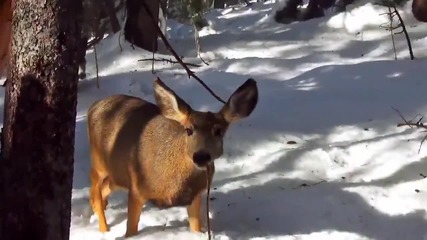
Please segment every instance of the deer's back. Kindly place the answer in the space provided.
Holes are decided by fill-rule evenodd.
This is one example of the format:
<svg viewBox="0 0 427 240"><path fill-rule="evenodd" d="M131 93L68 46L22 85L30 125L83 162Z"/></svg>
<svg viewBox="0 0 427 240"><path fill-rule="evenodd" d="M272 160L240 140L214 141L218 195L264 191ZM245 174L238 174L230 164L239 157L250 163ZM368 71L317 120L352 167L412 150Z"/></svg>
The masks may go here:
<svg viewBox="0 0 427 240"><path fill-rule="evenodd" d="M135 97L123 95L115 95L93 103L88 112L88 132L90 145L99 156L99 159L92 159L94 168L106 173L114 183L122 187L129 188L129 176L128 167L134 162L138 160L137 152L140 147L144 133L149 122L155 118L160 116L160 111L157 106L151 103Z"/></svg>

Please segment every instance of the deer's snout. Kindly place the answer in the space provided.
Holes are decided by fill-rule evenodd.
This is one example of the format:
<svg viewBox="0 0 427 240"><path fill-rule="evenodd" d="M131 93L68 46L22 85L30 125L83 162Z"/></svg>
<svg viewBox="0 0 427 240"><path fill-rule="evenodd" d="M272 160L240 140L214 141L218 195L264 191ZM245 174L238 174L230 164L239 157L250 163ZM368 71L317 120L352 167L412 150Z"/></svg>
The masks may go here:
<svg viewBox="0 0 427 240"><path fill-rule="evenodd" d="M197 166L202 167L206 166L212 159L211 154L209 152L203 151L199 151L193 154L193 161Z"/></svg>

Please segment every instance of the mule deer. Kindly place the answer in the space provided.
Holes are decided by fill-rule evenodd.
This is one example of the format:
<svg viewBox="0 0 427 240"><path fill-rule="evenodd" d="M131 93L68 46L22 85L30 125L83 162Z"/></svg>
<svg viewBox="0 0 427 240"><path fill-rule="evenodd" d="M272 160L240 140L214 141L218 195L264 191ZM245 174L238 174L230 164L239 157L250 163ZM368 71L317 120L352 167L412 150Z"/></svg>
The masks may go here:
<svg viewBox="0 0 427 240"><path fill-rule="evenodd" d="M190 230L194 232L201 232L201 196L207 185L207 168L209 164L211 181L214 173L214 160L220 157L223 152L223 137L230 124L251 114L258 102L258 91L256 81L250 78L236 90L218 113L195 111L173 91L158 78L153 83L155 100L157 105L136 97L124 95L114 95L94 103L88 110L88 134L92 166L90 176L91 180L90 199L92 209L99 219L99 231L104 232L108 231L105 213L108 195L116 189L128 190L127 228L125 238L137 234L139 218L144 204L149 200L159 208L167 208L177 206L186 206Z"/></svg>

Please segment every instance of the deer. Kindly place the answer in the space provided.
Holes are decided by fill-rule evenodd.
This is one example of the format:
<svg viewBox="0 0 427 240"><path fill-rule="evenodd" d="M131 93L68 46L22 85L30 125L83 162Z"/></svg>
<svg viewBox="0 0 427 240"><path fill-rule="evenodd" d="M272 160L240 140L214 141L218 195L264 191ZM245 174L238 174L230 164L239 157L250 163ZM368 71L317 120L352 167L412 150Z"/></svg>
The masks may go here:
<svg viewBox="0 0 427 240"><path fill-rule="evenodd" d="M105 212L108 202L108 197L113 191L120 190L127 191L127 222L125 238L137 235L139 219L145 204L149 202L159 209L164 209L172 207L186 207L188 216L187 220L191 232L202 232L201 213L202 194L207 188L208 181L212 181L215 170L214 161L223 155L223 140L230 124L247 117L253 112L258 102L258 90L256 81L251 77L235 90L219 111L215 112L208 111L204 112L193 109L158 77L153 81L154 103L150 102L138 97L121 94L116 94L96 101L89 107L87 115L87 127L91 162L90 179L90 202L93 212L98 216L99 232L108 232L109 228L106 221Z"/></svg>

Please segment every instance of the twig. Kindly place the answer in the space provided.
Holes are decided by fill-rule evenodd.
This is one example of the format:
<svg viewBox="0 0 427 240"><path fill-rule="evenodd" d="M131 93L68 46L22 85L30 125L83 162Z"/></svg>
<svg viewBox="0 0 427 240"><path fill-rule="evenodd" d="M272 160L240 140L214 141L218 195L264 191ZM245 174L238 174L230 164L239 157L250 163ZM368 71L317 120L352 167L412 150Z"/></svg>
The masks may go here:
<svg viewBox="0 0 427 240"><path fill-rule="evenodd" d="M312 187L320 184L326 182L326 180L321 180L323 181L316 182L312 184L308 184L304 183L297 186L291 189L297 189L307 187Z"/></svg>
<svg viewBox="0 0 427 240"><path fill-rule="evenodd" d="M424 117L422 116L415 122L406 120L404 116L400 113L400 111L392 107L399 115L403 121L405 123L398 123L396 127L407 126L411 128L427 129L427 125L422 122L422 121ZM427 135L421 140L420 145L418 151L419 154L421 149L421 148L424 143L427 139Z"/></svg>
<svg viewBox="0 0 427 240"><path fill-rule="evenodd" d="M123 50L120 39L121 39L121 36L122 30L120 30L118 38L118 43L120 48L120 52L124 51Z"/></svg>
<svg viewBox="0 0 427 240"><path fill-rule="evenodd" d="M88 49L97 44L102 40L103 40L103 38L99 36L95 36L92 40L88 42L86 48Z"/></svg>
<svg viewBox="0 0 427 240"><path fill-rule="evenodd" d="M427 139L427 135L421 140L420 145L418 150L418 154L419 154L422 146Z"/></svg>
<svg viewBox="0 0 427 240"><path fill-rule="evenodd" d="M178 55L172 47L163 33L155 20L155 18L147 5L145 1L139 1L143 6L150 17L150 18L156 29L156 30L160 36L166 47L172 54L175 58L182 66L186 71L189 78L192 77L198 81L211 95L219 101L225 104L226 102L223 100L210 89L200 78L195 75L193 71L191 71Z"/></svg>
<svg viewBox="0 0 427 240"><path fill-rule="evenodd" d="M195 42L196 46L197 55L202 62L207 65L210 65L202 58L201 53L201 46L200 41L199 32L196 26L194 19L193 18L192 23L194 31Z"/></svg>
<svg viewBox="0 0 427 240"><path fill-rule="evenodd" d="M399 110L393 107L391 108L395 111L396 111L401 118L404 122L405 123L400 123L396 126L400 127L403 126L408 126L412 128L413 127L418 127L417 124L421 124L421 125L423 124L418 122L420 121L417 121L417 123L412 123L411 121L407 121L404 116L403 116Z"/></svg>
<svg viewBox="0 0 427 240"><path fill-rule="evenodd" d="M87 43L87 49L91 47L93 47L94 51L95 62L96 72L96 85L98 89L100 88L99 81L99 70L97 52L96 46L103 38L103 36L101 36L99 25L95 22L92 21L92 31L94 31L95 35L94 39L91 42ZM99 23L100 20L98 18L98 23ZM98 7L100 7L99 5Z"/></svg>
<svg viewBox="0 0 427 240"><path fill-rule="evenodd" d="M414 56L412 48L411 43L408 32L407 31L404 23L403 20L396 7L394 3L392 6L392 7L400 22L401 26L406 38L409 50L409 52L411 60L414 60L415 57Z"/></svg>
<svg viewBox="0 0 427 240"><path fill-rule="evenodd" d="M97 46L93 45L94 51L95 60L96 72L96 84L98 89L100 88L99 85L99 72L98 63L97 52L96 47Z"/></svg>
<svg viewBox="0 0 427 240"><path fill-rule="evenodd" d="M120 8L124 9L123 10L121 18L122 22L124 22L125 21L128 14L127 15L128 8L127 10L126 0L120 0L119 3ZM124 24L122 27L122 31L124 28Z"/></svg>
<svg viewBox="0 0 427 240"><path fill-rule="evenodd" d="M155 72L154 67L155 52L154 50L155 48L155 44L156 42L153 42L153 45L152 50L153 48L152 55L152 74L156 73ZM157 39L155 40L157 41Z"/></svg>
<svg viewBox="0 0 427 240"><path fill-rule="evenodd" d="M120 1L119 5L121 9L123 6L125 7L123 8L124 10L122 16L122 21L125 21L126 20L127 12L127 8L128 7L124 6L125 5L125 0L120 0Z"/></svg>
<svg viewBox="0 0 427 240"><path fill-rule="evenodd" d="M206 204L206 211L207 223L208 239L211 240L211 228L209 214L209 210L210 192L211 183L210 178L210 174L211 170L209 165L207 165L207 174L206 172L207 180L207 187Z"/></svg>
<svg viewBox="0 0 427 240"><path fill-rule="evenodd" d="M151 59L141 59L137 61L156 61L167 62L173 64L181 64L178 61L174 61L170 59L162 58L153 58L155 59L149 58ZM201 67L201 65L192 63L189 63L185 62L186 65L194 67Z"/></svg>
<svg viewBox="0 0 427 240"><path fill-rule="evenodd" d="M394 16L392 11L391 8L392 7L388 7L389 14L390 28L390 33L392 41L394 53L395 60L397 60L397 56L395 43L393 31L394 30L393 27L393 16Z"/></svg>
<svg viewBox="0 0 427 240"><path fill-rule="evenodd" d="M412 128L414 127L418 128L422 128L427 129L427 125L426 125L423 123L417 123L419 122L415 123L410 122L406 123L401 123L397 124L397 127L408 126Z"/></svg>

